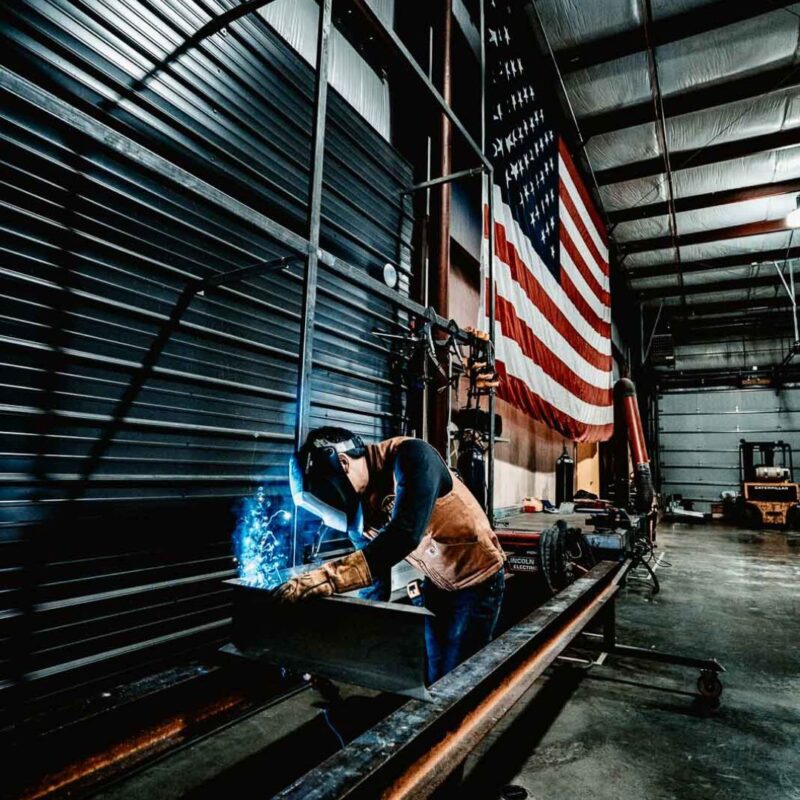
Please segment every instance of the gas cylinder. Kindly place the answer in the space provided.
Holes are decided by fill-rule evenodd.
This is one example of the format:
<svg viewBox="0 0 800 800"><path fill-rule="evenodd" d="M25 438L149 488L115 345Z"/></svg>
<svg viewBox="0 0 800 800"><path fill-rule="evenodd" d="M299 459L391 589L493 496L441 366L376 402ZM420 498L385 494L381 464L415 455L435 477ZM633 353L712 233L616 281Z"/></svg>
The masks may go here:
<svg viewBox="0 0 800 800"><path fill-rule="evenodd" d="M564 502L572 502L574 494L574 461L568 453L565 444L562 453L556 461L555 467L556 479L556 493L555 504L557 508Z"/></svg>

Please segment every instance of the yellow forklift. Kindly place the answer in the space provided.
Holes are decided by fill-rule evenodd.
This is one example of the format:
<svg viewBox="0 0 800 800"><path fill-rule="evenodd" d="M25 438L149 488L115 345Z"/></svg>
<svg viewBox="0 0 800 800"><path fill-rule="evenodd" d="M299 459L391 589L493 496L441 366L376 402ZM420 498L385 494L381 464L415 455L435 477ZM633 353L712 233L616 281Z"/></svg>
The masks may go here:
<svg viewBox="0 0 800 800"><path fill-rule="evenodd" d="M794 482L792 452L791 446L783 441L767 442L749 442L742 439L739 445L740 487L739 507L740 517L747 527L756 528L766 525L800 530L800 487Z"/></svg>

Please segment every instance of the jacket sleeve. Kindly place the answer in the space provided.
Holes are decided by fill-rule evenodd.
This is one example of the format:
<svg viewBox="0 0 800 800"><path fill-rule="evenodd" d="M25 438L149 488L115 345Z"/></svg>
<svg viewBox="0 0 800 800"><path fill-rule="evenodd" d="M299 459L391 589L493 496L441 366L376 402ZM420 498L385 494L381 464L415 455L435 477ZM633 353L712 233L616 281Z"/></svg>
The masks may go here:
<svg viewBox="0 0 800 800"><path fill-rule="evenodd" d="M436 501L453 489L452 477L443 460L436 450L424 441L410 438L398 447L394 468L396 495L391 520L364 549L364 554L372 574L377 574L402 560L418 546L428 526Z"/></svg>

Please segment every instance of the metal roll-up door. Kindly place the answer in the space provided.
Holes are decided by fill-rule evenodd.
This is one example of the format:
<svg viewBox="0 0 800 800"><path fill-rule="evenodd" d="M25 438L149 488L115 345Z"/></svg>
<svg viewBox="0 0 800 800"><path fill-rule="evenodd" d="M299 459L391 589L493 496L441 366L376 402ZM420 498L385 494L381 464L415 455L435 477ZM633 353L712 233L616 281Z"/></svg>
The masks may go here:
<svg viewBox="0 0 800 800"><path fill-rule="evenodd" d="M179 51L194 32L235 3L33 0L2 6L2 68L48 94L0 90L2 192L0 287L3 467L0 512L0 567L2 574L0 702L23 682L29 698L41 697L227 639L228 599L220 580L233 575L230 537L235 524L235 501L263 484L276 508L288 504L285 474L295 423L302 263L195 297L120 425L112 422L116 408L188 281L292 253L235 210L206 199L95 136L79 132L67 110L82 112L128 138L130 153L140 146L302 234L305 225L314 73L258 16L245 17ZM402 192L411 182L411 168L334 92L329 98L322 231L322 246L363 270L376 271L388 260L399 266L407 287L411 222ZM350 425L371 438L398 432L404 409L386 347L371 331L395 329L407 319L393 304L321 269L312 399L314 419ZM115 433L86 477L87 463L111 425ZM54 97L45 110L35 98Z"/></svg>
<svg viewBox="0 0 800 800"><path fill-rule="evenodd" d="M664 495L677 494L695 502L698 510L709 511L711 502L718 502L722 491L739 489L739 440L789 442L795 454L800 446L800 387L787 385L777 392L772 388L719 388L679 390L660 393L658 397L658 426L661 491Z"/></svg>

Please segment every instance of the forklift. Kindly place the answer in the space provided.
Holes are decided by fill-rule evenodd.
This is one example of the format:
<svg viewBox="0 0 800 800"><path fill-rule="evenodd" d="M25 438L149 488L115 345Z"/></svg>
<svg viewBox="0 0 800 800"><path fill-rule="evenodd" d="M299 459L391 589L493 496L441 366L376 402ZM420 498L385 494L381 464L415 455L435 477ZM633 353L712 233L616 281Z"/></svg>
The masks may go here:
<svg viewBox="0 0 800 800"><path fill-rule="evenodd" d="M739 443L740 495L738 499L740 518L748 528L757 528L767 525L800 530L800 487L794 482L792 452L791 446L783 441L767 442L749 442L743 439Z"/></svg>

